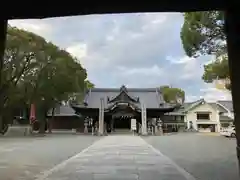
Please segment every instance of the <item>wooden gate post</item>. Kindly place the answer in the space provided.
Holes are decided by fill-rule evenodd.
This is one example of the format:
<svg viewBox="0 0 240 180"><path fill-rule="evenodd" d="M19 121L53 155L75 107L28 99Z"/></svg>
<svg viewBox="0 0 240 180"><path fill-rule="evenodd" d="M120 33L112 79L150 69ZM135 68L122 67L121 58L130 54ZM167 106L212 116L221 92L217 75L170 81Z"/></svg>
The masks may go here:
<svg viewBox="0 0 240 180"><path fill-rule="evenodd" d="M227 11L225 11L225 29L227 37L227 46L229 62L230 74L232 94L233 99L234 117L234 121L236 128L237 148L236 148L239 165L240 165L240 78L239 76L240 58L240 15L239 8L235 8ZM240 169L239 167L239 171L240 173Z"/></svg>
<svg viewBox="0 0 240 180"><path fill-rule="evenodd" d="M1 107L3 103L3 97L1 93L2 81L2 75L3 63L3 59L5 47L6 36L7 30L7 20L0 19L0 132L2 132L4 126L3 125L3 115L2 117L1 111L4 111L1 108Z"/></svg>

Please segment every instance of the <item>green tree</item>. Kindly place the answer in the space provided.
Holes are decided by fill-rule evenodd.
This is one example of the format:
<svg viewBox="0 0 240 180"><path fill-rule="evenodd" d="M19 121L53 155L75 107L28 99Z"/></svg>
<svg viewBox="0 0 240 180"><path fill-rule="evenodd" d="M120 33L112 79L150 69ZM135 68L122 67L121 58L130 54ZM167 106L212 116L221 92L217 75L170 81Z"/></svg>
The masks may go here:
<svg viewBox="0 0 240 180"><path fill-rule="evenodd" d="M85 87L86 89L90 89L95 87L95 85L88 80L86 80L85 83Z"/></svg>
<svg viewBox="0 0 240 180"><path fill-rule="evenodd" d="M178 88L171 87L167 86L161 86L160 89L163 94L163 96L164 100L168 103L178 103L177 100L177 98L182 98L182 99L184 103L185 97L185 93L182 89Z"/></svg>
<svg viewBox="0 0 240 180"><path fill-rule="evenodd" d="M95 87L95 85L88 80L85 80L84 83L84 90L80 92L78 91L77 93L73 93L70 97L69 99L71 103L76 104L82 103L84 99L86 91L90 89Z"/></svg>
<svg viewBox="0 0 240 180"><path fill-rule="evenodd" d="M40 132L43 133L45 125L45 118L47 113L49 109L54 109L55 105L60 102L69 100L70 96L74 93L83 91L85 86L85 80L87 76L86 71L70 54L63 50L62 50L50 43L47 43L45 47L44 55L38 58L43 58L35 69L25 76L23 84L24 83L31 92L29 92L30 96L31 94L30 101L35 103L37 108L37 118L41 123L41 127Z"/></svg>
<svg viewBox="0 0 240 180"><path fill-rule="evenodd" d="M229 79L228 60L227 55L226 57L227 52L226 43L226 36L224 32L224 13L221 11L208 11L206 12L192 12L184 13L184 23L182 27L180 36L182 41L183 47L187 55L191 57L196 57L200 55L215 55L216 59L215 61L211 63L204 66L204 73L202 77L203 80L208 83L212 83L215 79L220 79L224 80ZM226 83L226 88L230 89L231 85ZM222 61L222 56L224 57Z"/></svg>
<svg viewBox="0 0 240 180"><path fill-rule="evenodd" d="M3 68L1 69L2 79L0 86L0 123L2 126L3 119L16 107L29 108L30 104L33 103L37 105L37 117L42 123L41 133L44 131L44 125L46 114L50 108L54 108L57 103L69 99L74 92L83 92L85 88L87 75L86 70L78 63L77 59L73 57L67 52L63 50L51 43L45 41L45 39L30 32L20 30L16 28L8 27L7 40ZM91 84L89 81L87 85Z"/></svg>
<svg viewBox="0 0 240 180"><path fill-rule="evenodd" d="M0 70L1 72L0 96L0 130L2 129L3 121L7 120L6 119L6 109L11 109L9 108L12 103L13 98L17 96L13 93L18 84L28 71L29 71L35 66L36 60L36 55L37 49L41 49L41 45L45 43L44 39L31 33L17 29L17 28L8 27L7 36L6 46L3 61L3 65ZM38 44L35 42L38 41Z"/></svg>
<svg viewBox="0 0 240 180"><path fill-rule="evenodd" d="M215 79L216 80L225 80L225 87L221 87L221 86L218 88L224 88L231 89L230 79L229 72L228 64L228 60L226 55L224 56L225 55L218 57L216 60L208 64L204 65L204 73L202 77L203 80L208 83L213 83Z"/></svg>
<svg viewBox="0 0 240 180"><path fill-rule="evenodd" d="M189 12L184 14L184 23L182 27L180 36L182 41L183 47L187 55L191 57L194 56L204 55L208 54L221 54L226 52L226 36L224 32L224 16L223 12L219 11L206 11L202 12Z"/></svg>

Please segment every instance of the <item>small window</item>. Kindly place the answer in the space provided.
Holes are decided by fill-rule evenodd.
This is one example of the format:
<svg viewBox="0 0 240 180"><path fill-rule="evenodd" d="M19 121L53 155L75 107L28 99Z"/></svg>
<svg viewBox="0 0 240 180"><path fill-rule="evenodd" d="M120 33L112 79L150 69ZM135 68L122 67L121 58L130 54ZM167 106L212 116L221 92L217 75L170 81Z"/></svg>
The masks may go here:
<svg viewBox="0 0 240 180"><path fill-rule="evenodd" d="M184 116L181 116L181 121L184 121Z"/></svg>
<svg viewBox="0 0 240 180"><path fill-rule="evenodd" d="M197 120L210 120L210 114L208 113L197 113Z"/></svg>

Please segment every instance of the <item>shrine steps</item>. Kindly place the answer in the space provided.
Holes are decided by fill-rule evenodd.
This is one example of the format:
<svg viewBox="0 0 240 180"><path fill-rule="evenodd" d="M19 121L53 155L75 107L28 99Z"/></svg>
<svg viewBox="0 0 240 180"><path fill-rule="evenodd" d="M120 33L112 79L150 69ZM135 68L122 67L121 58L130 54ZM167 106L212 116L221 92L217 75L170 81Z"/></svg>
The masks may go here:
<svg viewBox="0 0 240 180"><path fill-rule="evenodd" d="M115 131L110 133L111 134L119 134L117 135L121 134L119 135L123 134L124 136L124 134L129 135L127 134L132 134L132 131L129 129L115 129Z"/></svg>

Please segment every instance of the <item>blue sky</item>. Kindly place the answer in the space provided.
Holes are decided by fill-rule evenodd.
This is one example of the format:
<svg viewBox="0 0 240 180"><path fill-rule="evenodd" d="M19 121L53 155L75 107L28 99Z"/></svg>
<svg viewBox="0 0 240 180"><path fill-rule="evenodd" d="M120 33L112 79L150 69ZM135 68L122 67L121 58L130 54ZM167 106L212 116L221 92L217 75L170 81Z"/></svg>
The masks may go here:
<svg viewBox="0 0 240 180"><path fill-rule="evenodd" d="M80 63L87 69L88 75L88 79L98 87L119 87L124 84L128 87L158 87L162 85L169 85L181 88L186 91L186 101L192 101L204 97L206 100L213 101L220 99L231 99L230 92L217 90L214 85L204 83L201 79L203 71L203 65L211 61L212 57L203 56L196 59L187 57L182 47L180 36L180 32L183 21L183 16L179 13L140 13L137 14L93 15L55 18L39 20L16 20L8 22L12 25L36 33L46 38L46 40L51 41L55 44L65 49L73 55L77 57Z"/></svg>

